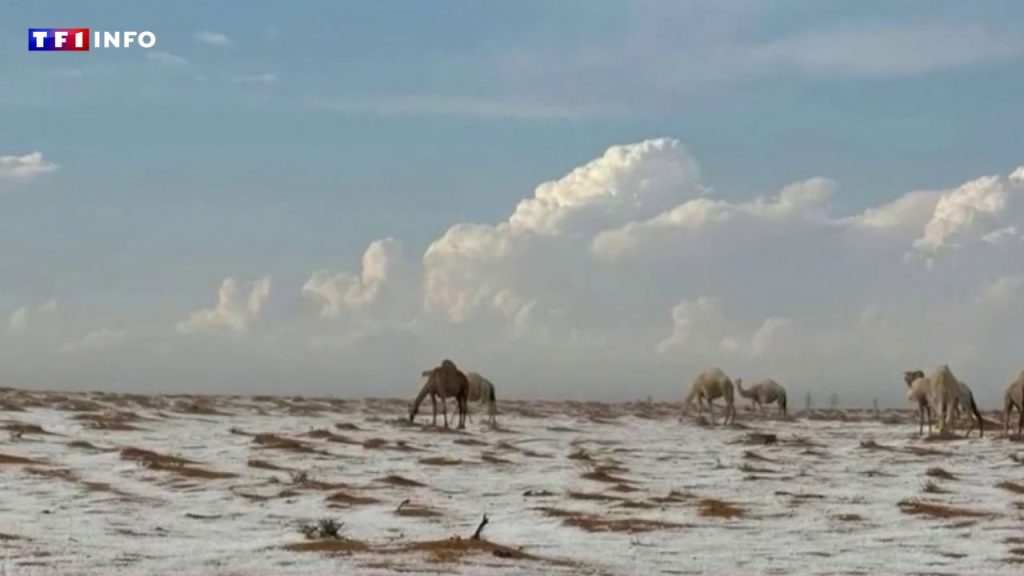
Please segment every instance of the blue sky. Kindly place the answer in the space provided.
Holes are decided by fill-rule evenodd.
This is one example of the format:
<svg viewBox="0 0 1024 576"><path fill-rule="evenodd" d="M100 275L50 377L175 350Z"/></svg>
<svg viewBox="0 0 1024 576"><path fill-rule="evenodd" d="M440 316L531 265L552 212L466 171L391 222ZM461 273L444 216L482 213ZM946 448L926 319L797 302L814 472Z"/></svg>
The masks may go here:
<svg viewBox="0 0 1024 576"><path fill-rule="evenodd" d="M1024 6L1017 2L434 2L162 3L7 2L0 9L0 156L22 156L38 150L56 169L0 187L0 315L55 298L66 340L99 327L121 326L131 335L208 305L222 279L273 277L277 306L265 313L282 319L306 306L282 295L299 289L315 269L354 269L372 241L393 236L413 261L457 222L502 222L539 183L559 178L615 146L663 136L680 140L700 165L701 180L719 198L734 201L775 193L788 184L821 175L839 183L831 211L853 214L913 190L950 188L983 174L1009 174L1023 159L1018 128L1024 83ZM95 50L80 55L26 52L26 27L152 30L159 37L155 49ZM47 358L39 342L34 359Z"/></svg>

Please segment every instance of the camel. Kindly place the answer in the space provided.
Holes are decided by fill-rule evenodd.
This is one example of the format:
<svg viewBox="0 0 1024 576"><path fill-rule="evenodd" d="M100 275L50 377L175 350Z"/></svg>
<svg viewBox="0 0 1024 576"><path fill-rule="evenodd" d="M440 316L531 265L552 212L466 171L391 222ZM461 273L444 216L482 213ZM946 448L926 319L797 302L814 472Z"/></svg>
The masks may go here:
<svg viewBox="0 0 1024 576"><path fill-rule="evenodd" d="M743 388L741 378L737 378L735 384L738 392L741 397L748 398L759 414L761 413L765 404L777 403L780 411L780 415L784 417L787 415L787 397L785 389L775 381L771 379L763 380L755 384L748 389Z"/></svg>
<svg viewBox="0 0 1024 576"><path fill-rule="evenodd" d="M714 417L713 400L722 396L726 403L726 411L722 424L733 423L735 419L734 392L733 383L723 371L715 367L699 374L692 384L691 389L684 401L680 419L687 413L690 406L696 397L698 405L698 415L702 414L702 400L707 400L709 409L711 426L715 424Z"/></svg>
<svg viewBox="0 0 1024 576"><path fill-rule="evenodd" d="M1015 407L1018 412L1018 418L1017 437L1021 436L1024 425L1024 370L1022 370L1015 382L1011 383L1007 389L1004 396L1004 435L1008 434L1010 417Z"/></svg>
<svg viewBox="0 0 1024 576"><path fill-rule="evenodd" d="M979 436L983 438L984 420L977 407L972 391L968 385L962 381L956 380L956 393L955 402L953 408L953 422L956 422L961 412L966 413L970 422L965 438L969 436L976 419L979 429Z"/></svg>
<svg viewBox="0 0 1024 576"><path fill-rule="evenodd" d="M488 407L489 425L493 427L496 426L496 413L497 415L495 388L492 382L476 372L467 372L466 375L468 381L467 402L487 403ZM434 369L422 371L422 376L429 378ZM471 423L473 421L467 405L467 417Z"/></svg>
<svg viewBox="0 0 1024 576"><path fill-rule="evenodd" d="M413 422L420 406L426 396L430 395L433 407L433 425L436 425L436 417L437 413L436 400L437 395L441 398L445 429L449 428L446 399L452 397L456 399L458 408L460 430L465 428L465 419L467 408L467 400L469 385L466 375L459 370L454 363L447 359L438 367L422 373L429 378L409 408L409 421Z"/></svg>
<svg viewBox="0 0 1024 576"><path fill-rule="evenodd" d="M904 372L904 380L908 387L908 399L917 404L919 412L919 433L923 433L923 420L926 414L928 418L929 434L931 433L931 425L932 415L938 411L940 432L946 432L954 417L954 413L958 405L970 410L978 422L980 432L983 436L983 422L969 387L955 378L947 365L940 365L931 376L924 376L923 371L917 370ZM973 428L973 421L967 432L968 436Z"/></svg>
<svg viewBox="0 0 1024 576"><path fill-rule="evenodd" d="M469 384L468 395L468 400L471 402L486 403L488 410L488 424L492 427L496 426L496 400L495 387L491 381L476 372L468 372L467 376Z"/></svg>

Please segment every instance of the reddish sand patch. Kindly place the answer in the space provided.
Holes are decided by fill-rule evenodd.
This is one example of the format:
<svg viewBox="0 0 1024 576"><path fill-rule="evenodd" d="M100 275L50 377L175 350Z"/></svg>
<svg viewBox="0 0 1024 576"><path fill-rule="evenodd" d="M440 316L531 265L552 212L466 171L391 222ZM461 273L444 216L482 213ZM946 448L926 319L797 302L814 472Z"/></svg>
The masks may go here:
<svg viewBox="0 0 1024 576"><path fill-rule="evenodd" d="M932 502L926 502L918 500L904 500L897 503L903 513L910 515L916 515L939 519L962 518L971 518L990 517L994 515L987 512L979 511Z"/></svg>
<svg viewBox="0 0 1024 576"><path fill-rule="evenodd" d="M451 459L441 456L436 456L434 457L428 457L419 459L419 463L432 466L453 466L462 464L462 461L458 459Z"/></svg>
<svg viewBox="0 0 1024 576"><path fill-rule="evenodd" d="M0 465L5 464L43 464L42 462L28 458L19 456L11 455L0 453Z"/></svg>
<svg viewBox="0 0 1024 576"><path fill-rule="evenodd" d="M716 499L703 499L698 502L698 514L704 517L713 517L731 519L744 517L746 513L744 509L732 503Z"/></svg>
<svg viewBox="0 0 1024 576"><path fill-rule="evenodd" d="M680 524L657 520L652 520L637 518L607 517L550 507L537 508L546 515L556 518L560 518L565 525L579 528L589 532L607 532L640 533L666 529L679 528Z"/></svg>
<svg viewBox="0 0 1024 576"><path fill-rule="evenodd" d="M377 479L376 481L381 483L405 487L422 487L427 485L420 482L397 475L390 475Z"/></svg>
<svg viewBox="0 0 1024 576"><path fill-rule="evenodd" d="M352 506L374 504L378 503L381 501L370 497L355 495L344 492L337 492L327 497L326 501L335 505L343 505L347 507Z"/></svg>
<svg viewBox="0 0 1024 576"><path fill-rule="evenodd" d="M269 434L257 434L253 439L254 443L269 449L276 449L300 453L317 453L321 452L308 443L295 439L267 433Z"/></svg>

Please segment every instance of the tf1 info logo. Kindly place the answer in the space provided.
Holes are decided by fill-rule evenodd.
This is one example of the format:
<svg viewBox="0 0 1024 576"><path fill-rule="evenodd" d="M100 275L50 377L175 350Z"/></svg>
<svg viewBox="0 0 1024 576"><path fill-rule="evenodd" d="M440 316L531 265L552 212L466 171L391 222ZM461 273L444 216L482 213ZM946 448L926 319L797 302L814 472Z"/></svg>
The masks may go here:
<svg viewBox="0 0 1024 576"><path fill-rule="evenodd" d="M87 28L28 28L28 51L88 51L92 48L128 48L135 45L145 48L152 48L156 43L156 37L154 33L149 31L91 31Z"/></svg>

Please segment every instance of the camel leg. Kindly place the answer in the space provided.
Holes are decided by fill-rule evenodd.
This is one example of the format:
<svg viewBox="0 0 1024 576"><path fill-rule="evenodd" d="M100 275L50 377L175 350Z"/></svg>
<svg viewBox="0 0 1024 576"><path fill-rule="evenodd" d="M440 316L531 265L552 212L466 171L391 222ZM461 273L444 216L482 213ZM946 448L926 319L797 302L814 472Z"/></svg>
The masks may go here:
<svg viewBox="0 0 1024 576"><path fill-rule="evenodd" d="M449 424L447 418L447 409L446 411L447 403L447 399L442 396L442 411L444 419L444 426L447 430L449 428Z"/></svg>
<svg viewBox="0 0 1024 576"><path fill-rule="evenodd" d="M433 414L432 425L433 427L437 427L436 426L437 406L436 397L434 394L431 394L431 398Z"/></svg>
<svg viewBox="0 0 1024 576"><path fill-rule="evenodd" d="M713 399L708 398L708 403L709 417L711 425L714 426L715 424L714 416Z"/></svg>
<svg viewBox="0 0 1024 576"><path fill-rule="evenodd" d="M1022 433L1022 428L1024 428L1024 406L1019 405L1017 406L1019 415L1018 424L1017 436L1020 437Z"/></svg>
<svg viewBox="0 0 1024 576"><path fill-rule="evenodd" d="M466 419L468 415L468 405L469 403L467 398L459 398L460 408L461 412L460 417L459 429L465 429L466 425Z"/></svg>

